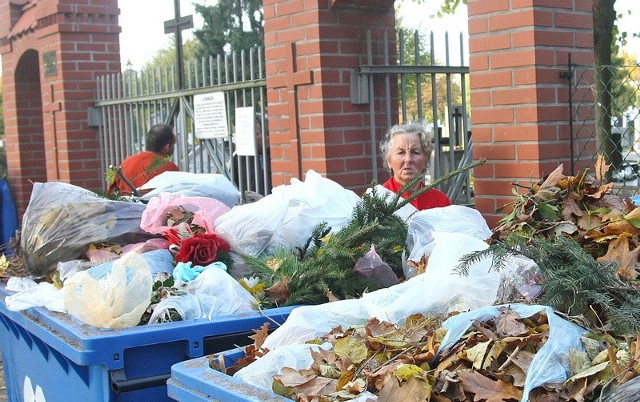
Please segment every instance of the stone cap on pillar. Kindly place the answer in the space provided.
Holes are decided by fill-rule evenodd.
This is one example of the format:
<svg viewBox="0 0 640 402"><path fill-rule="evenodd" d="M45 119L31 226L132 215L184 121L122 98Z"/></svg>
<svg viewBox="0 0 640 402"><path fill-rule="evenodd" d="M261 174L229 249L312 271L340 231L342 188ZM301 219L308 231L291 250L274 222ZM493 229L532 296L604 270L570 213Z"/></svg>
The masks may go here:
<svg viewBox="0 0 640 402"><path fill-rule="evenodd" d="M7 38L12 39L18 37L32 31L34 31L37 25L36 10L35 11L36 2L28 4L22 8L21 14L19 18L16 23L12 26Z"/></svg>

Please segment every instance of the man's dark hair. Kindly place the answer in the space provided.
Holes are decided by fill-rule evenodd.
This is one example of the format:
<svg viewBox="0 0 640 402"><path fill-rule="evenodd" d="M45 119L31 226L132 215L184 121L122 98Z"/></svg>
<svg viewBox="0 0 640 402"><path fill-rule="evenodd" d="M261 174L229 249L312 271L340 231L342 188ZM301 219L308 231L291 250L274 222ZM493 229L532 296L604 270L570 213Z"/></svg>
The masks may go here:
<svg viewBox="0 0 640 402"><path fill-rule="evenodd" d="M158 153L160 153L165 145L172 144L175 140L175 136L173 132L173 128L171 125L163 124L158 124L151 127L146 136L146 150Z"/></svg>

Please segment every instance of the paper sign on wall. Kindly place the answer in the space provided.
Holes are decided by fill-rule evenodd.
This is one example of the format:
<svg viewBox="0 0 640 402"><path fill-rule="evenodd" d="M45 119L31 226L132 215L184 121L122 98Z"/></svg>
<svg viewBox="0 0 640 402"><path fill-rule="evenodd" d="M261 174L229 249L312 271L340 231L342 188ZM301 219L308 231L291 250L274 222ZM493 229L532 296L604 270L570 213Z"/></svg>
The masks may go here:
<svg viewBox="0 0 640 402"><path fill-rule="evenodd" d="M256 145L255 124L256 122L253 107L235 108L235 143L237 155L250 156L256 156Z"/></svg>
<svg viewBox="0 0 640 402"><path fill-rule="evenodd" d="M194 95L194 112L195 134L196 138L202 139L219 138L225 138L228 134L228 126L225 100L223 92L213 92L215 93L198 94Z"/></svg>

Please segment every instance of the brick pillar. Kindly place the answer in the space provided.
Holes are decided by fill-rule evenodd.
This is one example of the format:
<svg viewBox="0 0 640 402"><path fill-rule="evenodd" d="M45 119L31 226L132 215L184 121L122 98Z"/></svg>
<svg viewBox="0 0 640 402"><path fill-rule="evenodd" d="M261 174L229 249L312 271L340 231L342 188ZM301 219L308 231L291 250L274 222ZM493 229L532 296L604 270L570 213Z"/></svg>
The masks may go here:
<svg viewBox="0 0 640 402"><path fill-rule="evenodd" d="M360 65L367 64L367 30L371 29L378 64L384 52L379 45L386 30L393 43L395 36L393 0L326 0L298 1L264 0L266 73L273 186L288 184L293 177L301 178L310 168L354 191L361 191L374 180L382 180L385 172L380 167L378 177L374 178L372 173L369 105L352 104L350 96L350 76ZM377 133L376 145L383 133Z"/></svg>
<svg viewBox="0 0 640 402"><path fill-rule="evenodd" d="M511 191L516 183L527 187L556 168L559 164L564 163L565 173L569 173L571 152L569 141L569 112L567 80L561 77L561 72L567 71L569 53L574 64L593 65L592 1L494 0L468 0L470 44L470 78L474 159L487 158L488 163L474 170L474 189L476 205L493 227L503 215L495 210L514 200Z"/></svg>
<svg viewBox="0 0 640 402"><path fill-rule="evenodd" d="M5 122L5 142L7 149L9 182L16 200L19 216L24 212L30 196L33 181L63 181L94 190L100 190L105 173L100 171L100 146L97 129L88 126L87 111L95 100L95 81L98 76L120 72L118 9L117 0L41 0L22 6L17 6L8 1L0 5L0 51L2 55Z"/></svg>

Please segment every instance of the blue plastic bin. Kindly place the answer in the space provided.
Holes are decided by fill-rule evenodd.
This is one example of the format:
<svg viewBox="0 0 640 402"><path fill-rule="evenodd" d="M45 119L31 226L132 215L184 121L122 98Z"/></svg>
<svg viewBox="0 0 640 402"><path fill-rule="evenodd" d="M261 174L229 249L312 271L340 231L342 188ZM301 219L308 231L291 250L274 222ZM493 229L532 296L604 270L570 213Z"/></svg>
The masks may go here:
<svg viewBox="0 0 640 402"><path fill-rule="evenodd" d="M4 285L0 285L0 345L9 401L44 400L48 402L99 401L143 401L147 402L168 401L166 381L170 378L171 366L179 362L227 350L251 343L249 336L265 322L270 322L273 330L276 325L272 322L283 323L294 307L278 308L217 318L211 321L204 319L149 325L120 329L101 329L84 324L67 314L53 312L43 308L31 308L21 312L8 311L4 300L8 293Z"/></svg>
<svg viewBox="0 0 640 402"><path fill-rule="evenodd" d="M5 180L0 180L0 244L5 245L9 242L11 238L15 236L15 233L18 228L17 210L12 197L8 184ZM5 253L3 254L12 255L12 250L6 249L0 250L0 254Z"/></svg>
<svg viewBox="0 0 640 402"><path fill-rule="evenodd" d="M182 402L206 402L213 401L236 402L252 401L259 402L291 402L291 400L264 389L257 387L225 374L209 368L208 356L194 359L174 364L171 369L171 377L167 382L168 394L170 398ZM224 352L226 364L231 365L238 359L244 356L244 351L240 349L235 349Z"/></svg>

